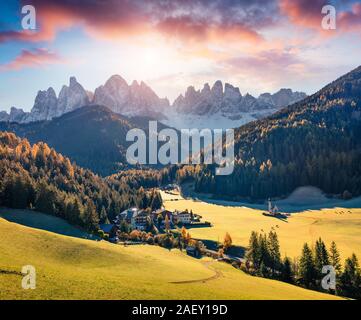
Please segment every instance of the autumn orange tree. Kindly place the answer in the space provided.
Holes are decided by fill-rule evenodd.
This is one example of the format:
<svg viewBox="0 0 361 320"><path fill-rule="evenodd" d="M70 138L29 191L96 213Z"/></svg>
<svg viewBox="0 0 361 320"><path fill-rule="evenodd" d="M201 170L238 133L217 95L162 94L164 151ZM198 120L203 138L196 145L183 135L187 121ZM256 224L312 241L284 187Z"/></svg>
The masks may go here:
<svg viewBox="0 0 361 320"><path fill-rule="evenodd" d="M227 231L224 238L223 246L225 253L232 245L232 239L229 233Z"/></svg>

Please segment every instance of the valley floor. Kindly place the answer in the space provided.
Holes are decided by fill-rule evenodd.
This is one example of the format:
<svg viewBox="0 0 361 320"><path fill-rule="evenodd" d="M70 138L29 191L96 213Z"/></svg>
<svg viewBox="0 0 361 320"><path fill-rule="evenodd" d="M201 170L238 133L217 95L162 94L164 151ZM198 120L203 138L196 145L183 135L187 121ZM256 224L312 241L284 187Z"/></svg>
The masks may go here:
<svg viewBox="0 0 361 320"><path fill-rule="evenodd" d="M361 208L345 208L333 207L325 209L305 210L301 207L300 212L294 213L288 218L283 220L261 214L267 209L265 205L255 208L237 205L233 202L221 201L208 202L191 198L184 199L180 194L171 194L161 191L165 208L169 210L193 210L193 212L202 216L202 221L208 221L212 223L212 227L198 228L191 228L189 232L193 238L209 240L222 242L226 232L230 233L234 244L247 248L250 235L252 231L263 232L268 232L272 229L276 231L279 237L282 256L286 255L291 258L298 257L305 242L313 245L320 236L328 247L332 241L335 241L340 252L343 260L354 253L361 259Z"/></svg>

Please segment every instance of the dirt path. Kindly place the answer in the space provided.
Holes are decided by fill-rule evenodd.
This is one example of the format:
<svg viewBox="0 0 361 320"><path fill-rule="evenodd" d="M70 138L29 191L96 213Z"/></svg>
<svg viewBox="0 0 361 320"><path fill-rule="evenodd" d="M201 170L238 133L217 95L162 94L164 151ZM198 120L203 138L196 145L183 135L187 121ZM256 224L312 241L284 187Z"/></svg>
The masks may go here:
<svg viewBox="0 0 361 320"><path fill-rule="evenodd" d="M168 283L176 284L180 284L199 283L203 283L220 278L222 276L223 276L221 272L217 270L210 267L211 264L215 263L215 261L209 261L207 262L202 262L205 267L210 270L214 271L215 273L213 276L201 279L191 280L178 281L170 282Z"/></svg>

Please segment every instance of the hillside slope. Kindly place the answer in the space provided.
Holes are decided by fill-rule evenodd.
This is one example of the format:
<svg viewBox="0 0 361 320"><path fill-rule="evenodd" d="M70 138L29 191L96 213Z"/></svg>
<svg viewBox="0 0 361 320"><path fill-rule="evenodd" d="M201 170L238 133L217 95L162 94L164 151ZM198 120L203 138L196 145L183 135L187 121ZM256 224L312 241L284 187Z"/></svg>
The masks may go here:
<svg viewBox="0 0 361 320"><path fill-rule="evenodd" d="M282 197L291 193L295 188L306 185L315 186L330 194L343 194L347 197L361 195L361 66L325 87L315 94L265 119L250 123L235 130L235 169L232 175L226 176L213 176L213 167L202 171L196 177L196 190L203 192L242 198L263 199L270 197Z"/></svg>
<svg viewBox="0 0 361 320"><path fill-rule="evenodd" d="M81 168L43 142L30 145L27 139L21 139L12 133L0 132L0 206L22 209L30 208L66 219L70 223L83 227L90 231L96 231L98 227L98 222L103 223L114 218L120 211L131 206L143 207L145 208L151 205L156 193L148 193L143 190L135 190L121 181L114 186L89 170ZM160 205L153 202L153 207Z"/></svg>
<svg viewBox="0 0 361 320"><path fill-rule="evenodd" d="M338 297L307 290L280 282L248 276L228 265L206 259L194 259L177 250L168 251L156 246L133 246L125 247L102 241L98 242L68 237L11 223L0 218L0 299L334 299ZM29 264L35 266L37 273L37 287L34 291L21 289L21 267Z"/></svg>

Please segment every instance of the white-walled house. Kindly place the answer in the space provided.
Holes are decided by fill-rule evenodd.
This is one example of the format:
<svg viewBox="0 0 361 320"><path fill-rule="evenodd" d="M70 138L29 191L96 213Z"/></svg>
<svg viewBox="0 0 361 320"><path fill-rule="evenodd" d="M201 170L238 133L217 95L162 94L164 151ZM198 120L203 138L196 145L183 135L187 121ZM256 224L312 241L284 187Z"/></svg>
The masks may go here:
<svg viewBox="0 0 361 320"><path fill-rule="evenodd" d="M174 221L176 218L177 222L177 223L188 224L192 223L191 222L191 214L187 211L183 211L181 212L177 212L174 216Z"/></svg>

